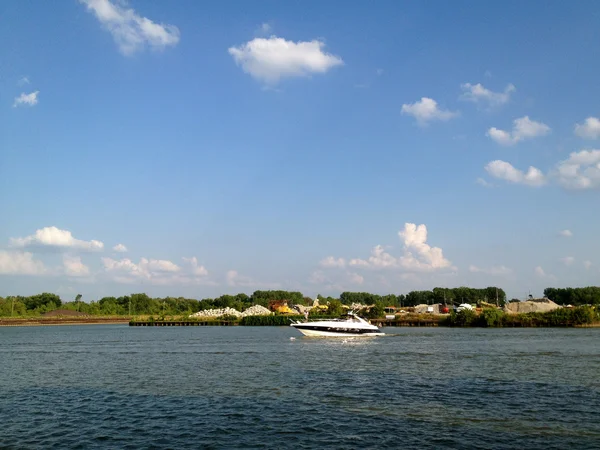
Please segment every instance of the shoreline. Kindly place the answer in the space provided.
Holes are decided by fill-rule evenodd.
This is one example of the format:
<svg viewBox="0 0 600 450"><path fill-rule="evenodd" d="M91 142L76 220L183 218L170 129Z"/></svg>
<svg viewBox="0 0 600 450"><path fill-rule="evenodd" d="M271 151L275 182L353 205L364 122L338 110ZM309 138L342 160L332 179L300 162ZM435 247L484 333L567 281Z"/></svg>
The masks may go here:
<svg viewBox="0 0 600 450"><path fill-rule="evenodd" d="M0 318L0 327L27 326L42 326L77 325L97 325L120 324L128 324L132 318L126 317L120 318L116 317L106 318L74 318L70 317L68 318Z"/></svg>

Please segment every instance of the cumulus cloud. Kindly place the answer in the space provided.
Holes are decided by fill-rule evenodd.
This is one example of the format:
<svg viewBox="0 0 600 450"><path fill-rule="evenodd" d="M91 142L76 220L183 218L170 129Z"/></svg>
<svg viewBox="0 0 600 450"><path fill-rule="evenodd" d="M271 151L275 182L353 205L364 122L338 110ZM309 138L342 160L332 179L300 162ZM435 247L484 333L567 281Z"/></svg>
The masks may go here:
<svg viewBox="0 0 600 450"><path fill-rule="evenodd" d="M469 265L469 271L473 273L482 273L495 276L500 276L509 275L513 273L512 269L509 268L502 265L498 266L493 266L489 268L481 268L474 265Z"/></svg>
<svg viewBox="0 0 600 450"><path fill-rule="evenodd" d="M406 269L422 271L421 270L427 271L448 268L452 267L451 262L443 256L442 248L436 247L432 247L426 243L428 235L426 224L417 225L412 223L406 223L404 229L398 232L399 237L404 241L404 254L400 259L400 264Z"/></svg>
<svg viewBox="0 0 600 450"><path fill-rule="evenodd" d="M326 268L339 267L343 268L346 264L346 261L342 258L337 258L337 259L332 256L329 256L320 261L319 265Z"/></svg>
<svg viewBox="0 0 600 450"><path fill-rule="evenodd" d="M428 271L434 271L444 269L455 269L450 262L443 255L442 249L437 247L431 247L427 242L427 229L424 224L418 225L411 223L405 223L404 229L397 233L403 244L403 253L397 257L388 252L382 245L378 245L373 248L370 255L367 259L357 258L350 259L344 266L340 265L341 258L337 259L333 257L327 258L321 262L321 266L330 268L347 266L356 269L395 269L407 271L415 271L419 272Z"/></svg>
<svg viewBox="0 0 600 450"><path fill-rule="evenodd" d="M583 150L579 152L574 152L570 154L569 158L558 163L555 174L559 184L568 189L583 190L596 188L600 187L600 150Z"/></svg>
<svg viewBox="0 0 600 450"><path fill-rule="evenodd" d="M237 47L231 47L227 50L244 72L257 79L268 84L275 84L283 78L300 77L325 73L335 67L343 64L343 60L338 56L323 51L325 44L320 40L292 42L276 36L272 36L268 38L256 38Z"/></svg>
<svg viewBox="0 0 600 450"><path fill-rule="evenodd" d="M120 243L113 247L113 251L118 252L122 252L120 253L126 252L128 251L127 247L124 245Z"/></svg>
<svg viewBox="0 0 600 450"><path fill-rule="evenodd" d="M88 276L90 273L89 267L84 264L79 256L67 255L63 255L63 261L64 271L66 275L70 276L79 277Z"/></svg>
<svg viewBox="0 0 600 450"><path fill-rule="evenodd" d="M102 251L105 245L101 242L96 240L86 241L77 239L73 237L70 231L51 226L39 229L32 235L22 238L11 238L10 241L11 246L15 247L38 248L52 248L60 250L65 250L72 249L88 251Z"/></svg>
<svg viewBox="0 0 600 450"><path fill-rule="evenodd" d="M510 94L516 91L515 85L511 84L507 85L503 92L495 92L486 88L480 83L475 84L465 83L460 86L463 91L460 99L477 103L486 103L489 107L498 106L507 103L510 99Z"/></svg>
<svg viewBox="0 0 600 450"><path fill-rule="evenodd" d="M28 94L23 93L19 96L14 99L13 107L24 106L35 106L38 102L38 97L39 91L35 91Z"/></svg>
<svg viewBox="0 0 600 450"><path fill-rule="evenodd" d="M573 236L573 233L568 229L564 229L566 230L562 230L559 232L560 236L564 237L569 238Z"/></svg>
<svg viewBox="0 0 600 450"><path fill-rule="evenodd" d="M574 131L576 135L582 138L587 139L596 139L600 138L600 119L593 117L589 117L585 119L584 124L576 124Z"/></svg>
<svg viewBox="0 0 600 450"><path fill-rule="evenodd" d="M437 102L431 98L423 97L419 100L411 104L403 104L402 106L401 113L413 116L419 124L424 125L435 120L446 121L458 116L459 112L454 112L447 110L440 109Z"/></svg>
<svg viewBox="0 0 600 450"><path fill-rule="evenodd" d="M546 184L546 177L540 170L532 166L531 165L526 173L514 167L509 163L501 160L493 160L485 166L485 170L492 176L515 184L523 184L536 187Z"/></svg>
<svg viewBox="0 0 600 450"><path fill-rule="evenodd" d="M182 259L187 263L186 267L180 266L169 260L165 260L141 258L137 264L128 258L124 258L120 260L105 257L101 258L105 275L114 281L120 283L133 283L146 282L156 285L199 285L216 284L207 278L208 272L204 267L199 265L195 257Z"/></svg>
<svg viewBox="0 0 600 450"><path fill-rule="evenodd" d="M527 116L513 120L513 128L511 132L509 132L493 127L489 128L486 135L501 145L512 145L524 140L546 135L551 131L550 127L543 123L532 120Z"/></svg>
<svg viewBox="0 0 600 450"><path fill-rule="evenodd" d="M34 259L33 254L28 252L0 250L0 274L9 275L40 275L46 273L46 269L44 265L41 261Z"/></svg>
<svg viewBox="0 0 600 450"><path fill-rule="evenodd" d="M167 47L174 46L179 42L180 36L179 30L176 26L167 24L158 24L147 18L139 15L132 9L125 8L108 0L79 0L87 6L88 11L93 12L104 28L110 32L123 55L131 55L147 46L154 50L162 50Z"/></svg>

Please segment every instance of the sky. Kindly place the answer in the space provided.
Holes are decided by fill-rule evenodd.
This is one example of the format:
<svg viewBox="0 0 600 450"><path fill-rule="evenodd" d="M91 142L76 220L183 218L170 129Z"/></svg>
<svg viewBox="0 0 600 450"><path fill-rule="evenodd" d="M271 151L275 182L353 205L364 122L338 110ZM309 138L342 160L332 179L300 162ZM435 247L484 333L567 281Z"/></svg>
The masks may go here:
<svg viewBox="0 0 600 450"><path fill-rule="evenodd" d="M70 0L62 2L10 1L0 4L0 296L56 292L66 301L80 293L86 301L134 292L200 298L265 289L299 290L307 295L337 295L344 290L399 294L440 286L503 287L510 297L541 296L545 287L597 285L600 278L600 102L600 3L593 1L493 1L345 2Z"/></svg>

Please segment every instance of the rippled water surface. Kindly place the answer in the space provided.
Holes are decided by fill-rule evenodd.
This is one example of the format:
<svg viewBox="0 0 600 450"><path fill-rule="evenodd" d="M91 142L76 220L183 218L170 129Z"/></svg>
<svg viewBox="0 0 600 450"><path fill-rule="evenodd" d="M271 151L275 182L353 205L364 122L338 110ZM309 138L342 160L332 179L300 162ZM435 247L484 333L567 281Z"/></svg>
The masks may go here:
<svg viewBox="0 0 600 450"><path fill-rule="evenodd" d="M131 328L125 325L0 328L0 448L432 448L600 448L600 329L506 329L502 330L423 328L384 329L393 336L362 339L303 338L292 328L251 327Z"/></svg>

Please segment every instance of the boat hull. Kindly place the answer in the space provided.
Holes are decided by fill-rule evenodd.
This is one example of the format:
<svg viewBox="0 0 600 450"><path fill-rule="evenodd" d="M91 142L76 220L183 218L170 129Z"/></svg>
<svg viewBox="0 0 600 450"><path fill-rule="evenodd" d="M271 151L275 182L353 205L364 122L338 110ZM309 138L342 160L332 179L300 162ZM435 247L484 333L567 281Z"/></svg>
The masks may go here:
<svg viewBox="0 0 600 450"><path fill-rule="evenodd" d="M364 329L349 329L345 330L339 328L334 330L321 327L299 324L301 325L291 325L306 336L315 337L372 337L383 336L386 335L378 330Z"/></svg>

